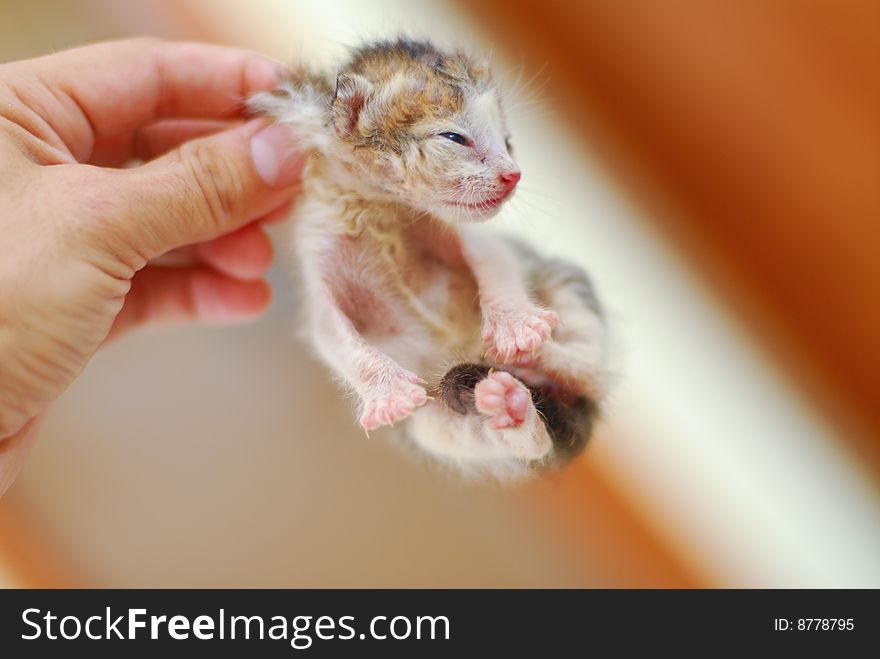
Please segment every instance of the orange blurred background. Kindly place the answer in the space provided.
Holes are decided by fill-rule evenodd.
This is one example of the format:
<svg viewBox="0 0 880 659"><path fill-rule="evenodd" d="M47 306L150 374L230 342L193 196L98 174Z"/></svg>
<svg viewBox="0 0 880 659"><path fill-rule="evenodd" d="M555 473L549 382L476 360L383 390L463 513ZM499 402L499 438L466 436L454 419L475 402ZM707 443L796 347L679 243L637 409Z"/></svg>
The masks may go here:
<svg viewBox="0 0 880 659"><path fill-rule="evenodd" d="M361 40L405 32L476 50L490 50L507 95L517 155L524 172L522 189L497 224L589 269L610 312L615 383L599 433L582 459L560 474L518 487L469 484L399 452L387 438L366 440L354 427L349 405L293 333L294 300L281 263L276 269L276 305L265 321L247 328L174 330L131 337L103 352L55 407L24 475L0 504L0 584L26 586L296 586L879 587L880 579L880 188L880 6L871 2L653 2L478 0L466 2L319 0L0 1L0 61L19 59L98 39L137 34L216 41L330 66Z"/></svg>

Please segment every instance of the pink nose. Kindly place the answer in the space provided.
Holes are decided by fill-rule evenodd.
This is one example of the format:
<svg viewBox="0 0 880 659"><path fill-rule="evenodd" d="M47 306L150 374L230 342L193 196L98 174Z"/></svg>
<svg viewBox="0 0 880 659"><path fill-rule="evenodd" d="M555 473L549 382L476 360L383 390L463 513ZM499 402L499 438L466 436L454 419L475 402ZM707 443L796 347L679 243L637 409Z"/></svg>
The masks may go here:
<svg viewBox="0 0 880 659"><path fill-rule="evenodd" d="M521 173L518 169L499 174L499 180L508 192L514 188L521 178Z"/></svg>

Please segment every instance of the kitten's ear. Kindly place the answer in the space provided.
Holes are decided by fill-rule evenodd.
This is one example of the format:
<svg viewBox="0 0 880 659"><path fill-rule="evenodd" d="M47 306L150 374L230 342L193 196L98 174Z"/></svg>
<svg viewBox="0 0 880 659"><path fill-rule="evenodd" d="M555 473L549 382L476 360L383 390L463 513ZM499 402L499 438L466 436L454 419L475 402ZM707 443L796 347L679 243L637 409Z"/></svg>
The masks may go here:
<svg viewBox="0 0 880 659"><path fill-rule="evenodd" d="M332 122L337 133L341 136L350 136L355 134L358 121L365 106L373 94L374 90L373 84L367 79L361 75L348 73L341 73L337 76L336 89L332 104Z"/></svg>
<svg viewBox="0 0 880 659"><path fill-rule="evenodd" d="M476 86L478 90L485 91L494 87L492 72L492 52L487 54L475 57L469 61L468 72L469 76Z"/></svg>

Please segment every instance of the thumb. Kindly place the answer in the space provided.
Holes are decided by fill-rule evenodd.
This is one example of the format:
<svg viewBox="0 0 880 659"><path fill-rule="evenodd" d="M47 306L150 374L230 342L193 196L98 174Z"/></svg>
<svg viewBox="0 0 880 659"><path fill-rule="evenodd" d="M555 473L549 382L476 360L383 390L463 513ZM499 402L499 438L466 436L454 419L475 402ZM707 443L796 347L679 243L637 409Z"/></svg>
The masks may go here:
<svg viewBox="0 0 880 659"><path fill-rule="evenodd" d="M265 120L256 120L221 133L187 142L165 155L142 166L125 171L118 190L125 206L123 234L132 242L131 247L148 259L184 245L210 240L233 231L284 204L291 198L305 162L305 156L297 151L297 144L287 128L280 125L267 125Z"/></svg>

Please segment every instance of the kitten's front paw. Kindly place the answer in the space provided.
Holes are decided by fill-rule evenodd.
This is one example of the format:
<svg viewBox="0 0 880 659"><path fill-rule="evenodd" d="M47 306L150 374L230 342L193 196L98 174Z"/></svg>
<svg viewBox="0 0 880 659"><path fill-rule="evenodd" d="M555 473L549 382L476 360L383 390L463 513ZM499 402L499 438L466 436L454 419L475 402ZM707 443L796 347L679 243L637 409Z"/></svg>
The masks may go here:
<svg viewBox="0 0 880 659"><path fill-rule="evenodd" d="M486 349L486 356L493 361L504 364L521 364L533 360L542 344L549 339L558 322L558 316L554 311L528 305L518 308L490 307L485 310L482 336Z"/></svg>
<svg viewBox="0 0 880 659"><path fill-rule="evenodd" d="M532 404L531 396L527 388L509 373L502 371L492 371L474 387L474 397L476 408L482 414L491 417L490 426L494 429L499 430L518 427L524 422Z"/></svg>
<svg viewBox="0 0 880 659"><path fill-rule="evenodd" d="M364 430L369 431L387 425L393 425L409 416L416 408L426 403L427 399L427 393L418 376L408 371L403 371L392 383L374 394L365 396L365 406L359 421Z"/></svg>

